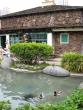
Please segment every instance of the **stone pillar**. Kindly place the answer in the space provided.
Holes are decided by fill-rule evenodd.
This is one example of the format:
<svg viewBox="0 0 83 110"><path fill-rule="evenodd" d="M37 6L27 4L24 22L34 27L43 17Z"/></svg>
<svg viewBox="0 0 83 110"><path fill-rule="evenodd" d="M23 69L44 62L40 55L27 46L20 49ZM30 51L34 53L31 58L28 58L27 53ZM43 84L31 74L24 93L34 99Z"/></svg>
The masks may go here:
<svg viewBox="0 0 83 110"><path fill-rule="evenodd" d="M8 55L10 58L10 48L9 50L10 46L9 34L6 34L6 48L8 51Z"/></svg>
<svg viewBox="0 0 83 110"><path fill-rule="evenodd" d="M47 33L47 44L51 46L53 46L53 37L52 33Z"/></svg>

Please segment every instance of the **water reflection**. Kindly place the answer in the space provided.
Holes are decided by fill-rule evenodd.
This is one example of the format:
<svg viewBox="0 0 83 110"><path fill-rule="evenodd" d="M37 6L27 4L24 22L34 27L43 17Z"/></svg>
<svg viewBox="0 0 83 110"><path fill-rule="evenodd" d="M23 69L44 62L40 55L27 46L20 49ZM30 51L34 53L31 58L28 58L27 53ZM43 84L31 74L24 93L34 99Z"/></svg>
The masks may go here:
<svg viewBox="0 0 83 110"><path fill-rule="evenodd" d="M76 78L72 78L66 77L68 78L64 77L66 78L60 77L62 78L58 77L55 77L47 75L46 75L39 73L25 73L19 72L17 73L13 71L9 70L4 70L0 69L0 99L10 100L12 103L16 105L16 103L22 104L26 102L26 101L23 100L23 95L28 94L33 94L38 96L43 92L45 96L42 100L32 99L32 98L28 100L28 102L33 103L41 103L46 102L55 103L57 101L61 101L65 97L71 93L73 89L77 88L79 84L83 81L83 78L82 77ZM62 91L63 94L60 96L55 97L54 98L53 93L55 90L58 91Z"/></svg>

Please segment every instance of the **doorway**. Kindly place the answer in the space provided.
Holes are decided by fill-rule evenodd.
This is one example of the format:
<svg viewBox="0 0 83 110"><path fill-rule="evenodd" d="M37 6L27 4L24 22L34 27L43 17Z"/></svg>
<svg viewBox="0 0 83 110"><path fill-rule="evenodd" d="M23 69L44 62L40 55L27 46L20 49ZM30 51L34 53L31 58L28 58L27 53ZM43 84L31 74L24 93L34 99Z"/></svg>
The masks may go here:
<svg viewBox="0 0 83 110"><path fill-rule="evenodd" d="M0 45L2 48L6 48L6 36L0 36Z"/></svg>

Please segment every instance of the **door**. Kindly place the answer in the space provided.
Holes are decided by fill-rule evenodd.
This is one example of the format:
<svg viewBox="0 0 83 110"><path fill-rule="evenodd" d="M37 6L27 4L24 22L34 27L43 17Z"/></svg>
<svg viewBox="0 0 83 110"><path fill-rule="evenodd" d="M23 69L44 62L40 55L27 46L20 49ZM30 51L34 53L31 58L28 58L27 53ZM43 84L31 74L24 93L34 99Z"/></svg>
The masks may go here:
<svg viewBox="0 0 83 110"><path fill-rule="evenodd" d="M0 45L2 48L6 48L6 36L0 36Z"/></svg>

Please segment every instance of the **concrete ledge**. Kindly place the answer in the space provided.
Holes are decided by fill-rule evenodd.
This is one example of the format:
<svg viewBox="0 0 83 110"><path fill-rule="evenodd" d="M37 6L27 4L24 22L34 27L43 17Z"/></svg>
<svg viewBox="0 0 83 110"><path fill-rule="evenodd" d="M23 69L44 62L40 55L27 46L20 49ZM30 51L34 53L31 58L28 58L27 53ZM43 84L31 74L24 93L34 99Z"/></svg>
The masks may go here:
<svg viewBox="0 0 83 110"><path fill-rule="evenodd" d="M73 77L83 77L83 73L70 73L70 76Z"/></svg>
<svg viewBox="0 0 83 110"><path fill-rule="evenodd" d="M41 72L41 70L37 71L32 71L25 69L14 68L10 68L10 70L12 70L16 72L20 72L31 73Z"/></svg>

